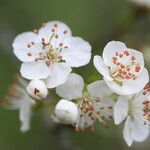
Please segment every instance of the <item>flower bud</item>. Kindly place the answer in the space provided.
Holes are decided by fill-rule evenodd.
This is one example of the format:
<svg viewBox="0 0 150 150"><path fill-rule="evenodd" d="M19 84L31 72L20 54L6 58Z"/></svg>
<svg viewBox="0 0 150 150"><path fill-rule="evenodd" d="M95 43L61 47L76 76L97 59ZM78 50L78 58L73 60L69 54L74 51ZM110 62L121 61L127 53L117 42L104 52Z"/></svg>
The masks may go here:
<svg viewBox="0 0 150 150"><path fill-rule="evenodd" d="M77 121L78 113L78 109L75 103L71 102L67 100L61 99L63 100L60 100L57 104L55 108L55 114L57 118L61 123L66 124L73 124Z"/></svg>
<svg viewBox="0 0 150 150"><path fill-rule="evenodd" d="M29 96L36 100L40 100L47 97L48 93L48 89L46 87L45 83L43 81L39 80L32 80L31 82L30 80L29 86L28 84L26 91L27 89L27 93L29 94Z"/></svg>

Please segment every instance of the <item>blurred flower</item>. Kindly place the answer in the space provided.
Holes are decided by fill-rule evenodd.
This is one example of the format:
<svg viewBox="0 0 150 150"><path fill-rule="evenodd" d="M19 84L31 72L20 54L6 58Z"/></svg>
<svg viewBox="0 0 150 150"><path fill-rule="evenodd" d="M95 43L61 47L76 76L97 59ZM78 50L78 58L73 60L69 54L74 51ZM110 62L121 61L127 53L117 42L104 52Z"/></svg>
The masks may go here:
<svg viewBox="0 0 150 150"><path fill-rule="evenodd" d="M142 90L149 80L148 70L144 67L144 61L142 53L133 49L127 48L125 44L121 42L117 41L110 41L105 47L103 53L103 60L101 56L95 56L94 59L94 65L99 72L100 73L104 76L104 79L107 84L112 90L118 94L123 95L128 95L132 94L137 93Z"/></svg>
<svg viewBox="0 0 150 150"><path fill-rule="evenodd" d="M48 93L48 89L46 87L45 83L43 81L39 80L34 80L30 81L30 82L27 87L27 92L31 97L32 98L38 100L40 100L47 97Z"/></svg>
<svg viewBox="0 0 150 150"><path fill-rule="evenodd" d="M30 123L32 111L32 107L35 103L35 101L31 98L30 98L26 92L26 88L27 84L26 81L19 76L17 76L15 80L14 84L11 85L9 90L5 98L5 99L2 104L5 108L12 109L19 109L19 118L21 122L21 128L20 128L22 132L25 132L29 130L30 128Z"/></svg>
<svg viewBox="0 0 150 150"><path fill-rule="evenodd" d="M15 54L19 60L23 62L20 70L21 74L24 78L32 80L33 79L45 79L46 86L49 88L53 88L63 83L67 80L68 76L71 71L71 67L79 67L85 65L90 62L91 54L91 47L89 43L85 41L81 38L72 36L71 31L67 25L61 22L56 21L52 21L45 24L40 28L38 32L35 30L32 32L26 32L21 34L16 37L13 43L13 49Z"/></svg>
<svg viewBox="0 0 150 150"><path fill-rule="evenodd" d="M146 6L146 7L150 7L150 0L129 0L139 5Z"/></svg>
<svg viewBox="0 0 150 150"><path fill-rule="evenodd" d="M137 94L129 96L120 96L114 107L114 116L115 124L119 124L126 118L127 118L124 126L123 135L124 139L128 145L129 146L131 146L133 142L134 141L141 142L145 140L149 135L150 115L150 86L146 86L142 91Z"/></svg>
<svg viewBox="0 0 150 150"><path fill-rule="evenodd" d="M77 104L79 113L76 123L74 124L76 128L76 131L80 131L85 129L83 128L91 128L92 131L94 128L94 123L96 119L97 119L105 124L105 127L108 127L104 121L104 119L107 119L112 120L113 109L114 103L110 98L105 98L112 94L112 92L107 86L103 80L96 81L90 84L86 87L84 83L83 79L81 76L74 73L71 73L69 76L67 81L63 84L57 87L56 88L56 93L61 97L62 97L67 100L73 100L78 103Z"/></svg>
<svg viewBox="0 0 150 150"><path fill-rule="evenodd" d="M60 100L57 104L55 108L55 113L56 117L61 123L68 124L73 124L77 121L78 113L78 109L75 103L71 102L67 100L61 99L63 100Z"/></svg>

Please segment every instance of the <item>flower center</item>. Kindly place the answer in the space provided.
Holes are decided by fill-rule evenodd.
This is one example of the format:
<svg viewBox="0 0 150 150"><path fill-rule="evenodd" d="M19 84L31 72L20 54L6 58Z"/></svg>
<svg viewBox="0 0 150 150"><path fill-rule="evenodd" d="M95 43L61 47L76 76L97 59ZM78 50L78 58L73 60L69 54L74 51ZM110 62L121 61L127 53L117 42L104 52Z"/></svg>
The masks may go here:
<svg viewBox="0 0 150 150"><path fill-rule="evenodd" d="M64 61L61 55L60 56L60 52L64 49L67 49L68 47L68 46L64 44L64 40L67 33L67 30L65 30L61 33L60 34L62 35L58 35L57 30L57 24L55 23L50 29L51 33L48 43L43 37L41 43L42 43L42 47L41 51L40 51L35 59L36 62L41 61L41 60L46 62L46 63L49 67L52 63L57 62ZM31 42L27 44L27 47L30 48L34 45L36 44L33 42ZM31 54L33 53L29 52L26 54L30 57L33 55ZM44 29L45 25L45 23L43 26Z"/></svg>
<svg viewBox="0 0 150 150"><path fill-rule="evenodd" d="M122 85L122 82L125 80L136 80L137 78L138 73L141 71L141 65L137 63L136 57L131 55L130 54L128 50L126 50L122 53L120 53L116 51L115 56L112 57L112 60L113 66L109 68L109 71L110 75L114 80L117 84Z"/></svg>

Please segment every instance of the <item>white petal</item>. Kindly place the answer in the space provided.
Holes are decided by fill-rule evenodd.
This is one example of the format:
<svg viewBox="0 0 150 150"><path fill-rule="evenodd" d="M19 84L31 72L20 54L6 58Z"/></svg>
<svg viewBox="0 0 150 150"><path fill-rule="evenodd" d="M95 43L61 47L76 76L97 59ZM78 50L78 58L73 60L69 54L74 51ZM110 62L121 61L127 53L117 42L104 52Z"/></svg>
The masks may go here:
<svg viewBox="0 0 150 150"><path fill-rule="evenodd" d="M22 125L21 126L21 131L24 132L25 132L30 129L30 125L31 115L32 111L31 113L32 109L31 111L33 103L33 102L26 99L26 100L23 101L20 109L20 120Z"/></svg>
<svg viewBox="0 0 150 150"><path fill-rule="evenodd" d="M149 127L144 125L144 124L141 123L137 120L136 119L132 120L132 122L133 126L131 132L131 136L134 141L141 142L145 140L147 137L148 139L149 133Z"/></svg>
<svg viewBox="0 0 150 150"><path fill-rule="evenodd" d="M109 71L108 67L104 64L103 60L100 56L96 55L95 57L94 55L94 65L98 72L103 75L106 79L112 81L113 80L109 75Z"/></svg>
<svg viewBox="0 0 150 150"><path fill-rule="evenodd" d="M108 43L105 47L103 53L103 57L104 61L107 66L111 66L112 64L112 57L115 56L116 51L117 52L121 52L121 53L125 50L127 49L126 45L123 43L119 41L112 41Z"/></svg>
<svg viewBox="0 0 150 150"><path fill-rule="evenodd" d="M54 63L50 68L50 73L47 79L45 79L45 81L47 88L53 88L59 85L64 83L68 78L69 75L72 70L70 66L66 63L62 63L64 62L60 63Z"/></svg>
<svg viewBox="0 0 150 150"><path fill-rule="evenodd" d="M63 59L73 67L77 67L85 65L89 63L91 56L91 47L89 43L85 41L81 38L77 37L69 37L65 39L64 43L68 48L62 50L61 54L59 55L62 55Z"/></svg>
<svg viewBox="0 0 150 150"><path fill-rule="evenodd" d="M52 35L53 34L52 30L53 28L54 30L54 25L58 25L57 26L55 29L56 29L55 31L57 32L55 32L58 36L57 43L54 44L59 45L57 44L62 43L64 40L64 36L65 36L66 37L71 36L71 31L69 27L64 23L59 21L49 21L51 22L47 22L44 26L39 29L39 33L38 33L41 37L42 38L44 39L47 44L49 42ZM63 35L64 31L66 31L68 32L64 35L64 34ZM55 41L50 41L53 42Z"/></svg>
<svg viewBox="0 0 150 150"><path fill-rule="evenodd" d="M123 88L122 86L124 93L124 95L128 95L140 92L149 81L149 76L148 72L146 68L143 68L143 70L140 74L136 80L126 80L123 84Z"/></svg>
<svg viewBox="0 0 150 150"><path fill-rule="evenodd" d="M128 113L128 104L129 96L120 96L117 101L114 107L114 116L115 124L119 125L117 124L119 124L127 117Z"/></svg>
<svg viewBox="0 0 150 150"><path fill-rule="evenodd" d="M133 141L132 136L131 138L131 134L132 124L131 117L129 116L126 121L124 126L123 133L123 137L129 147L132 145Z"/></svg>
<svg viewBox="0 0 150 150"><path fill-rule="evenodd" d="M56 88L56 92L59 96L69 100L77 99L82 97L82 91L84 87L84 83L83 78L79 75L74 73L70 73L70 74L66 82L63 84L57 87Z"/></svg>
<svg viewBox="0 0 150 150"><path fill-rule="evenodd" d="M44 79L48 77L50 71L46 64L43 62L25 62L27 63L23 63L21 66L21 70L20 68L21 75L25 78L30 80L35 79Z"/></svg>
<svg viewBox="0 0 150 150"><path fill-rule="evenodd" d="M90 95L90 96L95 97L103 98L104 97L109 96L113 93L111 89L110 91L110 89L107 85L104 80L98 80L100 81L96 81L88 85L87 88Z"/></svg>
<svg viewBox="0 0 150 150"><path fill-rule="evenodd" d="M17 36L13 42L12 47L13 45L13 50L18 59L24 62L30 62L35 60L35 59L39 54L42 50L42 44L40 39L38 35L34 33L30 32L26 32L24 33L23 33ZM30 43L33 42L33 44ZM29 44L29 48L28 46Z"/></svg>

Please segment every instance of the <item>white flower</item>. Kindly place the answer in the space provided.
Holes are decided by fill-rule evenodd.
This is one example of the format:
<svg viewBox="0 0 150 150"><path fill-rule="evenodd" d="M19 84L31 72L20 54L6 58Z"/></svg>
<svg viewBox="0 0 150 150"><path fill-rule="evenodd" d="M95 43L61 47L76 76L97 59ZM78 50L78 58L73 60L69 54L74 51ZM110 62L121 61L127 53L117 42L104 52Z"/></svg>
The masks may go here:
<svg viewBox="0 0 150 150"><path fill-rule="evenodd" d="M134 95L128 96L120 96L117 101L114 108L114 116L115 124L119 124L126 118L127 118L125 122L123 133L124 140L125 140L129 147L130 146L131 146L133 142L133 141L140 142L144 141L149 135L150 116L150 95L149 90L150 92L150 87L144 87L146 88L139 93Z"/></svg>
<svg viewBox="0 0 150 150"><path fill-rule="evenodd" d="M56 117L61 123L68 124L73 124L77 121L78 113L78 109L76 105L75 103L74 105L74 103L67 100L61 99L63 100L60 100L57 104L55 108L55 113Z"/></svg>
<svg viewBox="0 0 150 150"><path fill-rule="evenodd" d="M68 76L71 71L71 67L79 67L85 65L90 62L91 54L91 47L88 42L84 41L82 38L78 37L73 37L71 33L71 31L67 25L61 22L56 21L52 21L45 24L40 28L38 32L26 32L21 34L16 37L13 43L13 50L18 59L23 62L21 66L21 70L20 71L22 76L27 79L31 80L38 79L44 79L45 83L48 88L53 88L63 83L67 80Z"/></svg>
<svg viewBox="0 0 150 150"><path fill-rule="evenodd" d="M110 41L105 47L103 53L103 59L99 56L95 56L94 59L94 65L99 72L100 73L104 76L104 79L108 86L115 92L121 95L129 95L140 92L142 90L149 80L149 77L148 72L144 66L144 61L142 53L133 49L127 48L125 44L121 42L117 41Z"/></svg>
<svg viewBox="0 0 150 150"><path fill-rule="evenodd" d="M150 0L129 0L139 5L146 6L146 7L150 7Z"/></svg>
<svg viewBox="0 0 150 150"><path fill-rule="evenodd" d="M91 128L92 131L94 128L94 123L97 118L99 121L104 123L106 127L108 127L104 121L104 119L107 119L112 120L113 108L114 103L110 98L106 98L106 97L111 95L113 93L112 92L107 86L104 81L96 81L90 84L86 87L84 83L83 79L81 76L74 73L71 73L69 76L67 81L63 84L57 87L56 88L56 93L61 97L67 100L72 100L77 103L79 113L78 118L75 125L77 131L80 131L84 129L85 128ZM88 88L87 89L87 90L84 89Z"/></svg>
<svg viewBox="0 0 150 150"><path fill-rule="evenodd" d="M27 87L27 92L31 97L32 98L36 100L40 100L46 98L48 94L48 89L46 87L45 83L43 81L39 80L34 80L30 81L30 82Z"/></svg>
<svg viewBox="0 0 150 150"><path fill-rule="evenodd" d="M21 122L21 126L20 130L23 132L25 132L29 130L30 128L30 123L32 111L32 107L35 103L35 101L31 98L30 98L26 92L26 88L27 84L25 80L18 76L17 77L15 83L11 86L9 90L7 95L6 95L4 103L3 101L3 106L9 109L19 109L19 118Z"/></svg>

